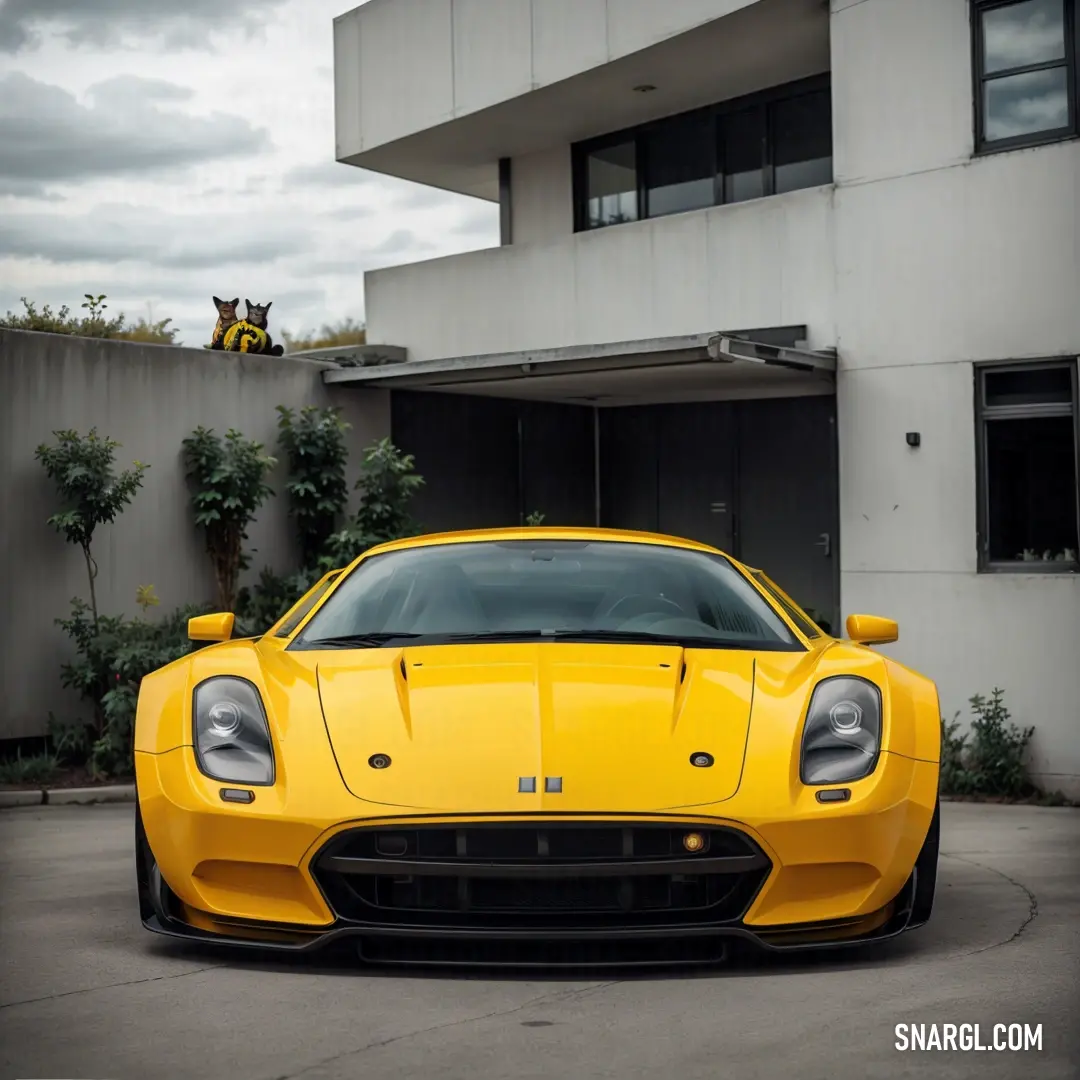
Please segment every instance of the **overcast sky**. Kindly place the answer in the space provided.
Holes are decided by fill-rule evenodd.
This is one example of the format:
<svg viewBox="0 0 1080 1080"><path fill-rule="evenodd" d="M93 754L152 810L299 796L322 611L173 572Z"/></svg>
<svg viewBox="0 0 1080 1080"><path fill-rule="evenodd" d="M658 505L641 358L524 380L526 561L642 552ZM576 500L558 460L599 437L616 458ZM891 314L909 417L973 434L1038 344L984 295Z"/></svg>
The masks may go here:
<svg viewBox="0 0 1080 1080"><path fill-rule="evenodd" d="M363 318L363 270L497 244L499 212L492 204L378 176L334 161L332 18L358 5L350 0L8 0L0 0L0 313L21 308L19 297L77 308L85 292L107 293L110 313L172 318L189 346L207 342L215 317L211 295L272 302L271 331L303 332L344 317Z"/></svg>

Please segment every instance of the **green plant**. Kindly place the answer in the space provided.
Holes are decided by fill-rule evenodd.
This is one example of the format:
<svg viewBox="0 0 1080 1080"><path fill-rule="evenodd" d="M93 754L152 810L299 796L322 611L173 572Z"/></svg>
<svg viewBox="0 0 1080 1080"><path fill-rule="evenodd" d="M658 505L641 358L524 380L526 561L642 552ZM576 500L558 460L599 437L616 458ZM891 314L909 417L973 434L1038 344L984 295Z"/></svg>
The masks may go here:
<svg viewBox="0 0 1080 1080"><path fill-rule="evenodd" d="M55 431L56 445L40 444L35 453L67 508L49 518L47 523L82 549L87 569L91 612L96 623L98 616L95 582L99 570L92 554L91 544L96 530L100 525L111 523L125 506L129 504L142 483L146 465L136 460L134 467L117 476L114 472L115 450L122 444L98 435L95 427L85 437L72 430Z"/></svg>
<svg viewBox="0 0 1080 1080"><path fill-rule="evenodd" d="M88 617L89 610L84 601L73 599L70 618L56 620L75 645L76 659L61 668L61 684L78 692L94 709L90 722L70 721L61 724L51 717L50 733L56 753L63 759L85 760L94 777L132 774L132 742L137 694L143 676L187 654L191 648L186 632L188 618L205 612L205 607L180 608L157 622L102 615L96 622Z"/></svg>
<svg viewBox="0 0 1080 1080"><path fill-rule="evenodd" d="M325 325L319 330L296 335L286 332L282 334L287 353L326 348L355 346L365 343L366 337L364 325L346 317L335 325Z"/></svg>
<svg viewBox="0 0 1080 1080"><path fill-rule="evenodd" d="M45 784L52 780L58 771L58 762L54 755L44 753L23 757L20 748L17 752L15 758L0 762L0 784L8 785L31 784Z"/></svg>
<svg viewBox="0 0 1080 1080"><path fill-rule="evenodd" d="M329 538L320 563L323 571L346 565L369 548L377 544L416 534L418 530L409 513L409 503L425 481L415 470L414 456L401 453L387 437L365 449L360 477L355 488L362 493L358 509L345 528Z"/></svg>
<svg viewBox="0 0 1080 1080"><path fill-rule="evenodd" d="M152 320L142 316L134 323L126 326L110 335L113 339L149 344L174 345L178 344L176 339L180 329L170 326L172 319Z"/></svg>
<svg viewBox="0 0 1080 1080"><path fill-rule="evenodd" d="M1034 727L1021 729L1012 722L1010 712L1003 702L1004 691L994 687L989 699L976 694L969 700L975 717L971 725L972 737L967 769L975 776L976 788L980 793L1017 797L1030 792L1032 786L1027 776L1025 761L1027 747L1034 733Z"/></svg>
<svg viewBox="0 0 1080 1080"><path fill-rule="evenodd" d="M541 525L545 519L546 516L543 512L535 511L525 517L524 522L526 526L535 527Z"/></svg>
<svg viewBox="0 0 1080 1080"><path fill-rule="evenodd" d="M81 317L73 316L69 307L64 305L56 312L47 303L40 308L25 297L20 298L24 309L20 314L9 311L0 321L0 328L16 329L84 337L115 339L158 344L176 344L177 329L170 327L171 319L154 320L143 317L133 324L127 326L124 314L106 319L105 295L84 294L85 299L81 306L88 314Z"/></svg>
<svg viewBox="0 0 1080 1080"><path fill-rule="evenodd" d="M345 466L348 456L344 436L351 426L341 418L339 409L308 406L301 409L298 415L285 406L278 406L279 441L287 459L289 476L286 486L290 514L295 520L301 552L301 566L312 566L322 552L329 537L336 531L345 512L348 496Z"/></svg>
<svg viewBox="0 0 1080 1080"><path fill-rule="evenodd" d="M1010 712L1003 702L1004 691L996 687L988 698L977 694L969 699L974 718L968 733L957 735L959 713L950 724L942 724L942 740L941 790L947 794L1018 798L1032 793L1035 789L1027 774L1025 759L1027 748L1034 732L1034 727L1020 728L1012 722Z"/></svg>
<svg viewBox="0 0 1080 1080"><path fill-rule="evenodd" d="M277 464L274 458L263 453L263 444L244 438L240 432L230 429L223 439L212 430L200 426L182 443L188 478L194 483L193 501L196 524L204 528L207 552L213 567L220 611L232 611L235 605L239 574L247 565L243 544L247 537L247 528L265 499L275 493L266 482L266 474Z"/></svg>

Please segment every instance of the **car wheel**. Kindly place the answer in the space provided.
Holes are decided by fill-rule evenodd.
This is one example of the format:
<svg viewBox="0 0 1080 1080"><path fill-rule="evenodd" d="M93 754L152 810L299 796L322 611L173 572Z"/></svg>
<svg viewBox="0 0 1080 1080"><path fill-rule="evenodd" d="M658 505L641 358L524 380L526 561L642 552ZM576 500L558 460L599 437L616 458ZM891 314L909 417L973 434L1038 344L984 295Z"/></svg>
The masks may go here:
<svg viewBox="0 0 1080 1080"><path fill-rule="evenodd" d="M915 893L909 926L918 926L928 921L932 911L936 888L940 840L940 799L936 804L927 835L915 864L916 874Z"/></svg>

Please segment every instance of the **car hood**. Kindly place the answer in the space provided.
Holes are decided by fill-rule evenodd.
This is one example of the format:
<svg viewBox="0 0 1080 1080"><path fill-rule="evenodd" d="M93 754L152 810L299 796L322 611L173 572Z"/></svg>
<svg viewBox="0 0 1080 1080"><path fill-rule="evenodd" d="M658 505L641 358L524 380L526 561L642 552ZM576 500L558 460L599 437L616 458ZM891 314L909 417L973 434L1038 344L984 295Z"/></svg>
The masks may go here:
<svg viewBox="0 0 1080 1080"><path fill-rule="evenodd" d="M510 643L344 651L319 655L317 677L322 713L344 783L354 795L367 801L414 809L476 813L536 811L609 812L655 810L724 801L736 794L742 773L754 687L755 655L741 650L685 650L678 646L564 643ZM689 759L700 752L713 756L711 767L695 767ZM378 770L368 763L376 755L386 755L391 764ZM547 790L549 779L560 781L561 791Z"/></svg>

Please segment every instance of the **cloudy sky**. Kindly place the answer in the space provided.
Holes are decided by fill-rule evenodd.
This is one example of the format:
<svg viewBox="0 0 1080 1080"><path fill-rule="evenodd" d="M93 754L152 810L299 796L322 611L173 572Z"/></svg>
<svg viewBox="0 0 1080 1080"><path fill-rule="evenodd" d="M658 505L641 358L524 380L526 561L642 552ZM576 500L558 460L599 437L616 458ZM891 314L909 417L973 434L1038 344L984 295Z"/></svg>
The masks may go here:
<svg viewBox="0 0 1080 1080"><path fill-rule="evenodd" d="M358 5L352 0L24 0L0 0L0 313L21 307L19 297L77 308L85 292L107 293L110 313L173 319L187 345L203 344L216 318L211 295L274 301L270 330L300 333L348 316L363 319L363 270L495 245L499 215L492 204L378 176L334 161L332 18Z"/></svg>

